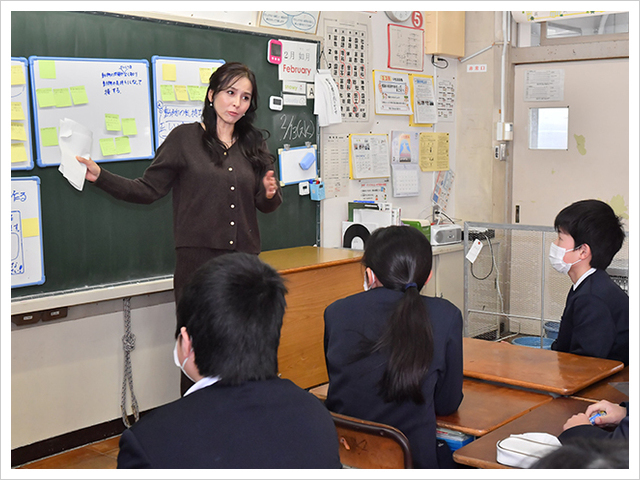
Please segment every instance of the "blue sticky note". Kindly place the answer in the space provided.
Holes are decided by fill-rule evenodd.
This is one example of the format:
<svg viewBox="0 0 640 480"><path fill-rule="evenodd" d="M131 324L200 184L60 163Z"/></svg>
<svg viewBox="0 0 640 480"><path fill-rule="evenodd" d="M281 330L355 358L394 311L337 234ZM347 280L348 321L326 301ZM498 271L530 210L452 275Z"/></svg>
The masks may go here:
<svg viewBox="0 0 640 480"><path fill-rule="evenodd" d="M314 153L315 152L308 152L302 159L299 163L300 167L304 170L308 169L312 166L315 161L316 157Z"/></svg>

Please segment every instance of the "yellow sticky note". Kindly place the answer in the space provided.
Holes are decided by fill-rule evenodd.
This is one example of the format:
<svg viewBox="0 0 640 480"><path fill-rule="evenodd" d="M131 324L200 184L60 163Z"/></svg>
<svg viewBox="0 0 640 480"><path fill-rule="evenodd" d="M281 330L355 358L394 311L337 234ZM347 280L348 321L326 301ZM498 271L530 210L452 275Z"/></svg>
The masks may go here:
<svg viewBox="0 0 640 480"><path fill-rule="evenodd" d="M116 154L123 154L130 153L131 149L129 139L126 135L122 137L116 137L115 140L115 146Z"/></svg>
<svg viewBox="0 0 640 480"><path fill-rule="evenodd" d="M70 87L70 90L74 105L87 104L88 102L88 98L86 92L85 86L81 85L82 86L74 86Z"/></svg>
<svg viewBox="0 0 640 480"><path fill-rule="evenodd" d="M107 156L114 155L116 154L116 150L115 145L113 138L103 138L99 140L101 151L103 156Z"/></svg>
<svg viewBox="0 0 640 480"><path fill-rule="evenodd" d="M38 102L39 107L42 108L52 107L55 106L55 99L54 94L52 88L40 88L36 90L36 95Z"/></svg>
<svg viewBox="0 0 640 480"><path fill-rule="evenodd" d="M11 122L11 140L27 141L27 137L24 124L19 122Z"/></svg>
<svg viewBox="0 0 640 480"><path fill-rule="evenodd" d="M40 134L41 144L43 147L50 146L58 146L58 136L56 127L46 127L40 129Z"/></svg>
<svg viewBox="0 0 640 480"><path fill-rule="evenodd" d="M123 135L128 136L137 135L137 130L135 118L124 118L120 121L122 121L122 131Z"/></svg>
<svg viewBox="0 0 640 480"><path fill-rule="evenodd" d="M37 217L33 217L31 218L26 218L22 220L22 231L23 237L32 237L39 236L40 232L39 227L39 222Z"/></svg>
<svg viewBox="0 0 640 480"><path fill-rule="evenodd" d="M24 111L21 102L11 102L11 120L25 120Z"/></svg>
<svg viewBox="0 0 640 480"><path fill-rule="evenodd" d="M38 61L40 77L42 79L56 79L56 68L55 61L51 60L40 60Z"/></svg>
<svg viewBox="0 0 640 480"><path fill-rule="evenodd" d="M121 124L120 120L119 115L115 114L107 114L109 113L105 114L105 122L107 131L120 131L121 129Z"/></svg>
<svg viewBox="0 0 640 480"><path fill-rule="evenodd" d="M210 68L202 68L202 66L199 70L200 74L201 83L208 84L209 84L209 80L211 75L212 75L213 69L209 67Z"/></svg>
<svg viewBox="0 0 640 480"><path fill-rule="evenodd" d="M176 99L179 101L189 101L189 98L186 86L182 85L175 85L174 90L175 88Z"/></svg>
<svg viewBox="0 0 640 480"><path fill-rule="evenodd" d="M174 64L163 64L162 66L163 76L163 80L168 81L176 81L176 65Z"/></svg>
<svg viewBox="0 0 640 480"><path fill-rule="evenodd" d="M55 102L56 107L60 108L61 107L67 107L72 106L71 97L68 88L57 88L53 89Z"/></svg>
<svg viewBox="0 0 640 480"><path fill-rule="evenodd" d="M26 149L24 143L11 143L11 163L16 163L28 161Z"/></svg>
<svg viewBox="0 0 640 480"><path fill-rule="evenodd" d="M12 65L11 70L11 85L22 85L26 83L23 67L20 65Z"/></svg>
<svg viewBox="0 0 640 480"><path fill-rule="evenodd" d="M172 85L160 85L161 95L162 102L163 101L175 101L175 97L174 90Z"/></svg>

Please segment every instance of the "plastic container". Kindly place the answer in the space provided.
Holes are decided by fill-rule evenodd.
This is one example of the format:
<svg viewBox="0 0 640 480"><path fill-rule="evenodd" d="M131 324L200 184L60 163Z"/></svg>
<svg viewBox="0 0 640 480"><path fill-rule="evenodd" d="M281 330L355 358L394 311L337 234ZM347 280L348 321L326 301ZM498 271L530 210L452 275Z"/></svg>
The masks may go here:
<svg viewBox="0 0 640 480"><path fill-rule="evenodd" d="M546 337L553 340L557 339L558 334L559 330L559 323L557 322L552 322L548 321L544 323L543 327L544 325L545 335Z"/></svg>
<svg viewBox="0 0 640 480"><path fill-rule="evenodd" d="M520 337L515 339L510 343L517 345L536 348L540 348L540 337ZM549 338L542 337L543 345L543 349L550 349L553 340Z"/></svg>

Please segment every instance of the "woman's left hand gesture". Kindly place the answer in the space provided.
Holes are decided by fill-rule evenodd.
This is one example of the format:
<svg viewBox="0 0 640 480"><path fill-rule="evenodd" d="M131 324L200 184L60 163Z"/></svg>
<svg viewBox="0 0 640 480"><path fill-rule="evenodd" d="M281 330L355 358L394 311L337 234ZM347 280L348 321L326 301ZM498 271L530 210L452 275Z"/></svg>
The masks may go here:
<svg viewBox="0 0 640 480"><path fill-rule="evenodd" d="M267 199L270 199L274 197L277 191L277 182L275 177L275 173L273 170L269 170L263 178L263 182L265 189Z"/></svg>

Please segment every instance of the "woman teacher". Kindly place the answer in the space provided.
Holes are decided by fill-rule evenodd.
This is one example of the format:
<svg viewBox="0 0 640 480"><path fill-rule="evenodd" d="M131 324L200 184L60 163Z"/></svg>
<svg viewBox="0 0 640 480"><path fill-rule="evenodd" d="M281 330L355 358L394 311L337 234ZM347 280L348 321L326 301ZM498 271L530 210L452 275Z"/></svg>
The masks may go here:
<svg viewBox="0 0 640 480"><path fill-rule="evenodd" d="M110 173L90 159L75 157L87 166L86 179L116 198L134 203L149 204L173 192L173 217L176 258L174 277L174 291L177 304L183 287L196 269L210 259L223 254L237 251L254 254L260 254L260 236L256 210L266 213L274 211L283 201L273 169L274 158L267 148L263 131L253 126L257 104L258 91L254 73L245 65L233 62L222 65L211 75L202 115L202 121L180 125L172 130L158 149L154 160L141 177L133 180Z"/></svg>

